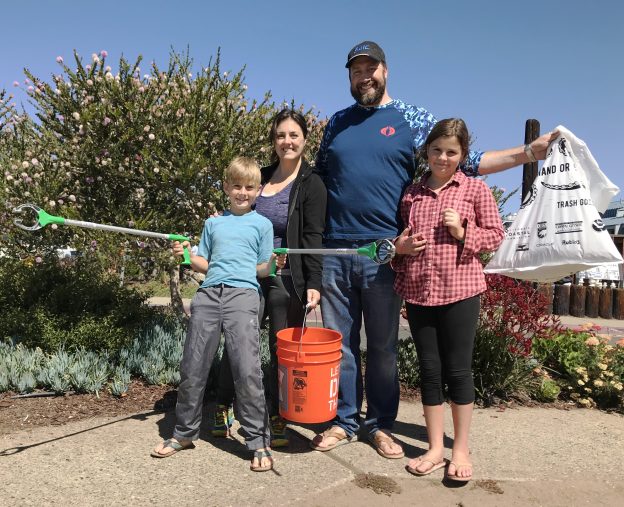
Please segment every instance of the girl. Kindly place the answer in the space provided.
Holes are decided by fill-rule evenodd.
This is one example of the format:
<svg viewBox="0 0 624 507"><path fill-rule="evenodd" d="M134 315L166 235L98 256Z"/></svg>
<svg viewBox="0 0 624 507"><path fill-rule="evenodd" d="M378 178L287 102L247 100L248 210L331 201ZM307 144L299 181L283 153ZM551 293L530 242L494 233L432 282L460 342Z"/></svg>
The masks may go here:
<svg viewBox="0 0 624 507"><path fill-rule="evenodd" d="M445 119L436 124L425 141L424 149L429 169L419 182L407 188L400 204L401 218L407 227L396 240L397 254L391 265L397 273L395 289L405 300L409 325L419 358L422 399L430 449L421 457L410 460L406 468L413 475L426 475L446 466L443 441L444 433L444 383L448 388L454 427L454 441L447 475L451 480L468 481L473 477L468 441L474 399L474 387L471 368L472 353L480 306L479 294L487 290L479 253L494 250L501 244L504 234L498 208L489 188L483 181L465 176L458 168L467 156L470 140L466 125L462 119Z"/></svg>

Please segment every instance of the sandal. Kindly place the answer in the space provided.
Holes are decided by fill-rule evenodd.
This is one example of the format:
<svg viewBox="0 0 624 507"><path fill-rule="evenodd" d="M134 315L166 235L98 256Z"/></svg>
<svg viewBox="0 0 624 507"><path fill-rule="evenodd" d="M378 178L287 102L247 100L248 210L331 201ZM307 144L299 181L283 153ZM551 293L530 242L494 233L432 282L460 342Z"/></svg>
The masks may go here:
<svg viewBox="0 0 624 507"><path fill-rule="evenodd" d="M453 481L462 482L468 482L472 479L472 475L463 477L457 475L457 471L459 467L464 467L468 468L472 471L472 464L468 463L456 463L452 461L449 464L449 466L452 465L455 467L455 473L453 474L447 473L447 478Z"/></svg>
<svg viewBox="0 0 624 507"><path fill-rule="evenodd" d="M387 444L394 443L400 446L400 442L388 431L382 430L377 430L375 433L369 436L369 441L371 444L382 457L389 459L396 459L403 458L405 454L402 448L399 453L391 453L387 452L382 449L382 444Z"/></svg>
<svg viewBox="0 0 624 507"><path fill-rule="evenodd" d="M312 449L324 452L331 450L337 447L351 442L354 437L347 435L345 430L338 426L333 426L319 434L310 442L310 446ZM335 438L337 442L322 447L318 445L327 438Z"/></svg>
<svg viewBox="0 0 624 507"><path fill-rule="evenodd" d="M420 463L430 463L431 467L428 469L423 471L419 471L416 467L410 467L409 464L405 466L406 471L413 475L418 476L425 476L430 474L437 470L441 469L447 466L447 460L443 458L441 462L436 463L430 460L418 458Z"/></svg>
<svg viewBox="0 0 624 507"><path fill-rule="evenodd" d="M250 470L257 472L262 472L271 470L273 467L273 460L271 451L267 449L261 450L255 450L253 456L252 461L250 466ZM262 458L268 458L270 461L269 465L261 466ZM254 468L253 464L255 459L259 460L258 461L258 466Z"/></svg>
<svg viewBox="0 0 624 507"><path fill-rule="evenodd" d="M150 455L156 458L165 458L170 456L182 450L193 448L194 444L191 442L185 445L182 444L178 441L172 438L164 441L161 445L162 445L159 452L158 448L153 449ZM160 452L168 447L173 450L166 452Z"/></svg>

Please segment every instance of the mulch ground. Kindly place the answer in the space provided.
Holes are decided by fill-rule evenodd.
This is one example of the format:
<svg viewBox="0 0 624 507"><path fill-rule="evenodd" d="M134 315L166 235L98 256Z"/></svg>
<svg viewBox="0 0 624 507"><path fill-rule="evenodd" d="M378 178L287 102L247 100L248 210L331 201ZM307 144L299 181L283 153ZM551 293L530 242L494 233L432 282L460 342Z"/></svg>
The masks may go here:
<svg viewBox="0 0 624 507"><path fill-rule="evenodd" d="M32 397L28 398L24 397L14 398L15 393L9 392L0 394L0 434L5 434L29 428L52 425L61 425L71 422L98 417L115 417L152 410L159 412L167 411L174 408L177 396L177 391L169 386L158 386L148 385L139 381L133 381L126 396L119 398L104 392L97 396L93 394L67 394L58 396Z"/></svg>
<svg viewBox="0 0 624 507"><path fill-rule="evenodd" d="M118 417L147 411L166 412L174 409L177 398L177 390L169 386L155 386L134 380L131 385L126 396L119 398L104 391L97 396L93 394L68 394L56 396L34 397L15 397L16 393L8 392L0 394L0 434L8 434L24 429L53 425L59 425L96 417ZM575 407L568 402L559 402L547 404L523 400L496 404L499 411L520 406L545 406L567 410ZM401 385L401 401L420 402L420 390Z"/></svg>

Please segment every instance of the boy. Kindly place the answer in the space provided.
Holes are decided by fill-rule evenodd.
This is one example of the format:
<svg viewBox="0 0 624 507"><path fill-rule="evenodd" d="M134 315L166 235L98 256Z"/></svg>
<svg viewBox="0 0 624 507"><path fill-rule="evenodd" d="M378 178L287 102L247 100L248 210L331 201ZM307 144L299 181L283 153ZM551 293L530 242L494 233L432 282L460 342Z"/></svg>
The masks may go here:
<svg viewBox="0 0 624 507"><path fill-rule="evenodd" d="M271 222L251 209L260 190L260 169L253 159L238 157L233 160L225 171L223 188L230 201L230 209L221 216L206 219L196 256L191 254L192 269L207 274L205 279L191 303L191 315L180 368L181 374L176 411L176 424L172 438L161 443L152 451L151 456L162 458L193 446L192 441L198 439L202 410L202 401L210 368L223 332L233 374L241 424L247 448L255 452L250 467L252 471L266 471L272 469L273 463L270 450L270 435L263 387L259 352L258 309L259 302L257 277L269 276L273 244L273 232ZM182 255L185 244L175 243L174 254Z"/></svg>

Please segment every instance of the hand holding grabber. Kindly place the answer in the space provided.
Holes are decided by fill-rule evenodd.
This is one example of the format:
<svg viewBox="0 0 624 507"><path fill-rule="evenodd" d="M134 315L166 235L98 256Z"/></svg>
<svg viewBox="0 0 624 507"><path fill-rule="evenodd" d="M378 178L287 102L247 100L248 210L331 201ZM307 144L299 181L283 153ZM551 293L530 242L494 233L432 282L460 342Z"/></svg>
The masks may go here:
<svg viewBox="0 0 624 507"><path fill-rule="evenodd" d="M65 225L112 232L118 232L138 236L176 241L190 241L190 238L182 235L158 233L154 232L89 222L74 220L48 214L44 210L33 204L28 203L18 206L13 209L13 213L20 214L27 212L32 212L36 215L36 219L33 225L28 226L24 224L22 218L16 218L13 223L22 230L33 231L41 229L50 224ZM185 248L182 265L190 265L190 252Z"/></svg>

